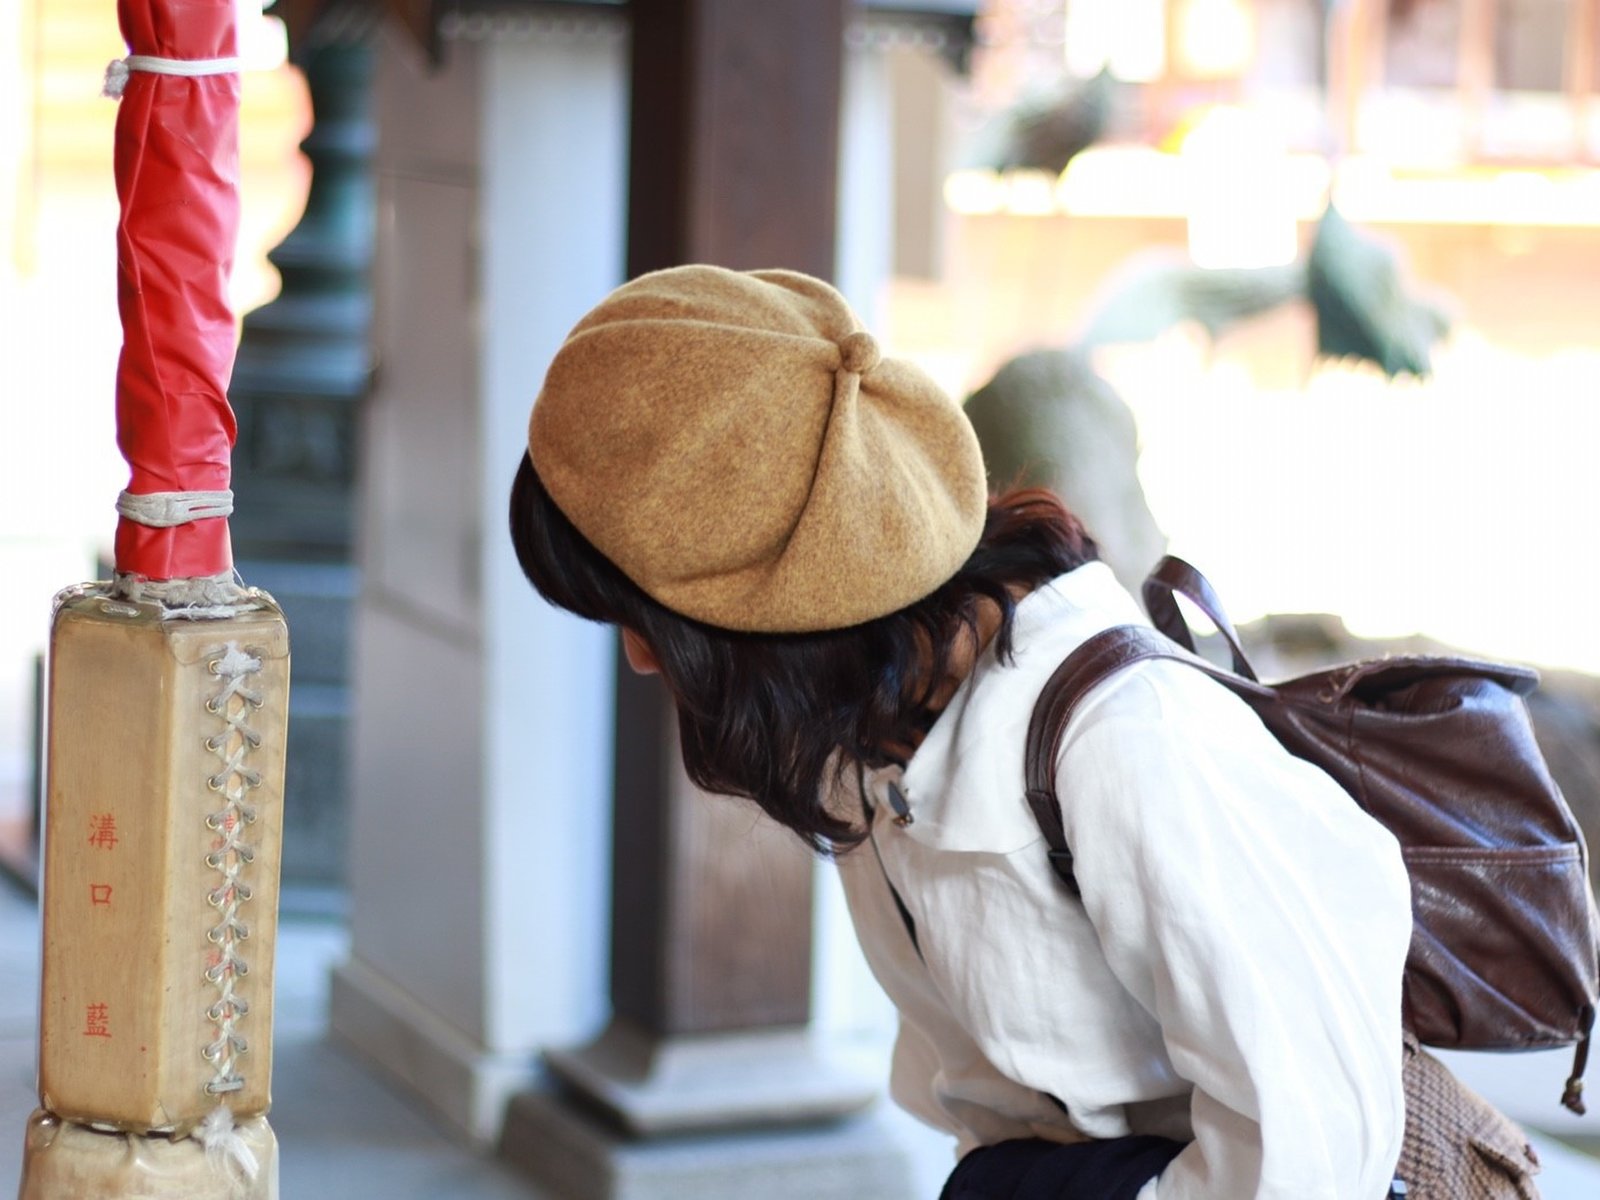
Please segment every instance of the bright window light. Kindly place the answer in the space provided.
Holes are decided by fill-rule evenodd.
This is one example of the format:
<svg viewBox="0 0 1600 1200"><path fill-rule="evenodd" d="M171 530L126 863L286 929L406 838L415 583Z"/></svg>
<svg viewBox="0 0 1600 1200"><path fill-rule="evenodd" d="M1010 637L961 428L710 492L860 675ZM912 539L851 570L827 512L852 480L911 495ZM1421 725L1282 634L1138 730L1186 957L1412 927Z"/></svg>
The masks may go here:
<svg viewBox="0 0 1600 1200"><path fill-rule="evenodd" d="M1191 258L1199 266L1210 268L1258 268L1292 263L1298 252L1297 212L1288 157L1257 115L1248 110L1223 106L1210 111L1183 141L1182 152L1189 183L1188 239Z"/></svg>
<svg viewBox="0 0 1600 1200"><path fill-rule="evenodd" d="M1188 0L1184 7L1180 23L1179 53L1187 73L1197 78L1225 78L1240 75L1249 64L1254 53L1254 31L1251 10L1242 0Z"/></svg>
<svg viewBox="0 0 1600 1200"><path fill-rule="evenodd" d="M1117 78L1131 82L1149 82L1160 78L1166 69L1166 0L1070 0L1066 12L1065 49L1067 69L1073 74L1088 78L1107 66Z"/></svg>

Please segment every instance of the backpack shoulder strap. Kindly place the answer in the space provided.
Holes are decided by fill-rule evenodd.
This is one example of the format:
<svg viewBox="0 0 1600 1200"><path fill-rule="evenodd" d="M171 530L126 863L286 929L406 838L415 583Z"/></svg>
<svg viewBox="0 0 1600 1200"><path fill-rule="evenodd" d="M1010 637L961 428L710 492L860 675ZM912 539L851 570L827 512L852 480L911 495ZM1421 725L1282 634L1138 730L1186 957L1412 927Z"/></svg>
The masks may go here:
<svg viewBox="0 0 1600 1200"><path fill-rule="evenodd" d="M1150 628L1140 625L1120 625L1100 632L1075 649L1053 673L1043 689L1033 711L1027 735L1025 764L1026 798L1049 847L1048 856L1058 877L1075 896L1079 893L1056 791L1056 765L1063 736L1074 712L1093 688L1133 664L1151 659L1168 658L1208 666Z"/></svg>

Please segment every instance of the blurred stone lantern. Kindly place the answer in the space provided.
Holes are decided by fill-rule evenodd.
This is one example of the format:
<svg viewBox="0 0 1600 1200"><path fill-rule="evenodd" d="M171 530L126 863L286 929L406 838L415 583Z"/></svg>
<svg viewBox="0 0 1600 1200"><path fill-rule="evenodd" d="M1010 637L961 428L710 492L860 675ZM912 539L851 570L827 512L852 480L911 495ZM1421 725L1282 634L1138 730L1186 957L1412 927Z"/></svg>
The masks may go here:
<svg viewBox="0 0 1600 1200"><path fill-rule="evenodd" d="M301 147L312 169L310 189L301 221L268 257L283 279L279 297L246 316L229 396L241 429L232 482L239 505L233 540L242 571L279 600L295 626L297 679L291 699L284 864L286 908L328 908L343 883L347 838L346 747L349 722L348 639L356 585L353 512L358 410L370 384L371 269L373 241L372 17L347 15L320 18L296 37L295 60L307 79L315 123Z"/></svg>

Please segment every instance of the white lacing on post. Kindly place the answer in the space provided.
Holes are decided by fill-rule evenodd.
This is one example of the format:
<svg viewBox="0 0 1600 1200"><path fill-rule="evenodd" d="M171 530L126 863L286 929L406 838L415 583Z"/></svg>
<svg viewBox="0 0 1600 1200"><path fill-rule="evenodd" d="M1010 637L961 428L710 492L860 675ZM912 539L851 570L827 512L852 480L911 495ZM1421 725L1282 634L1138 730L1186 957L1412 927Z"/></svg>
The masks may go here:
<svg viewBox="0 0 1600 1200"><path fill-rule="evenodd" d="M119 515L140 524L155 528L170 528L204 519L228 517L234 510L232 490L193 491L135 494L124 490L119 495L116 507Z"/></svg>
<svg viewBox="0 0 1600 1200"><path fill-rule="evenodd" d="M185 77L197 77L241 72L243 61L237 56L214 59L180 60L148 55L130 55L124 58L115 60L107 65L102 91L103 96L119 99L124 93L130 74L134 71Z"/></svg>
<svg viewBox="0 0 1600 1200"><path fill-rule="evenodd" d="M260 746L261 735L248 725L249 714L263 705L263 694L250 685L263 666L259 654L230 641L209 651L208 672L219 680L219 689L204 702L207 712L220 719L224 727L206 740L205 747L219 758L219 768L205 780L208 788L222 796L222 807L204 818L214 837L205 862L217 875L217 884L207 893L207 901L218 913L218 922L206 935L212 947L204 977L218 992L206 1015L216 1028L216 1037L201 1050L214 1072L204 1091L215 1097L242 1090L246 1083L237 1063L249 1046L237 1027L250 1008L238 989L249 968L238 949L250 932L239 911L252 895L241 875L254 858L254 849L243 840L246 829L257 820L257 809L246 802L248 792L261 784L261 774L245 765L251 751ZM211 1156L252 1179L258 1164L234 1129L232 1114L220 1101L197 1134Z"/></svg>

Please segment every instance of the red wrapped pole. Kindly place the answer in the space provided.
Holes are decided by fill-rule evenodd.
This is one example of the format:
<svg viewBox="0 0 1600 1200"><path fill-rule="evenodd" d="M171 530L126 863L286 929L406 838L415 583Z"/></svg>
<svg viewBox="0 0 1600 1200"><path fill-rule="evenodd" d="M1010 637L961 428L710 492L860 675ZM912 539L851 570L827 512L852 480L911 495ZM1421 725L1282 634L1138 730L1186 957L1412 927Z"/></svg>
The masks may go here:
<svg viewBox="0 0 1600 1200"><path fill-rule="evenodd" d="M234 417L225 396L236 345L226 290L237 233L239 69L233 0L119 0L119 18L131 53L107 72L107 92L120 97L114 163L119 202L118 279L124 342L116 383L117 436L132 477L118 504L115 581L68 588L57 597L49 656L38 1109L28 1121L19 1200L116 1200L151 1195L198 1200L277 1200L277 1150L269 1123L272 1001L289 677L288 627L270 596L234 583L227 522Z"/></svg>
<svg viewBox="0 0 1600 1200"><path fill-rule="evenodd" d="M115 562L119 573L153 581L215 577L232 571L232 557L226 516L236 424L226 394L235 352L236 328L226 295L238 228L238 121L240 81L236 68L215 73L237 54L234 0L118 0L119 23L131 53L126 68L108 75L108 91L122 85L116 129L114 170L121 211L118 233L118 295L124 338L116 382L117 441L132 470L115 539Z"/></svg>

